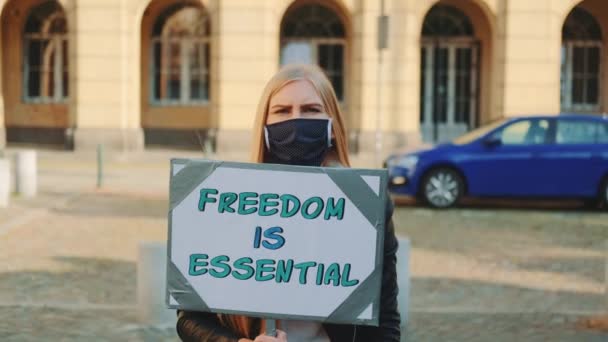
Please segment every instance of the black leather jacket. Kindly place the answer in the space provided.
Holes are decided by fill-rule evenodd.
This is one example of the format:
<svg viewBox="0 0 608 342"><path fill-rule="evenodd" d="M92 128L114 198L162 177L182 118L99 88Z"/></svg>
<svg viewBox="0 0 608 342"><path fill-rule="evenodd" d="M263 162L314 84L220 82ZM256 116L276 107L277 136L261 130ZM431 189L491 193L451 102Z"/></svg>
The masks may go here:
<svg viewBox="0 0 608 342"><path fill-rule="evenodd" d="M355 325L332 324L326 323L323 326L331 342L400 342L400 317L397 306L397 298L398 292L396 268L396 254L398 247L398 242L395 235L392 219L393 205L391 200L387 205L383 268L381 296L380 323L379 327ZM220 323L216 314L200 312L184 311L179 313L177 325L177 332L182 341L187 342L237 342L240 337ZM259 320L252 328L254 337L259 329Z"/></svg>

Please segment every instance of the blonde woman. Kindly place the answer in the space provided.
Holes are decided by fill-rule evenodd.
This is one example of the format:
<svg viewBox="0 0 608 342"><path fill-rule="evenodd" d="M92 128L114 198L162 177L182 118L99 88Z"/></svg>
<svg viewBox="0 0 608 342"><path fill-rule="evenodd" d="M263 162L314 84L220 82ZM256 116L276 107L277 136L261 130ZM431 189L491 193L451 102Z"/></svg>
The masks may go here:
<svg viewBox="0 0 608 342"><path fill-rule="evenodd" d="M260 163L274 163L296 165L349 167L346 132L336 96L330 82L319 67L305 65L290 65L281 69L267 84L259 104L253 130L252 161ZM399 315L397 308L396 258L395 254L398 247L391 218L393 209L389 202L387 213L381 298L380 327L315 323L315 322L285 320L278 322L279 329L277 337L265 336L264 322L258 318L243 316L184 311L179 313L177 331L182 341L247 342L298 342L302 341L329 342L365 342L376 341L388 342L400 340Z"/></svg>

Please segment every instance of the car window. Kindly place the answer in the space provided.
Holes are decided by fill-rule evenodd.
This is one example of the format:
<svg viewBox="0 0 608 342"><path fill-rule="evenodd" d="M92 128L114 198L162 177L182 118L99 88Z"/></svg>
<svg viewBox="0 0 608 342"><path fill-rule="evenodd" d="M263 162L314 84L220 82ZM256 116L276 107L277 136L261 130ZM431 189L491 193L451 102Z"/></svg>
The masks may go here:
<svg viewBox="0 0 608 342"><path fill-rule="evenodd" d="M608 144L608 123L604 123L606 124L600 124L598 133L597 138L597 142L600 143L604 144Z"/></svg>
<svg viewBox="0 0 608 342"><path fill-rule="evenodd" d="M540 119L536 120L526 120L518 121L506 127L499 133L501 141L503 145L528 145L543 144L546 142L546 138L549 127L549 121L544 119Z"/></svg>
<svg viewBox="0 0 608 342"><path fill-rule="evenodd" d="M488 133L502 125L503 125L506 119L500 119L500 120L478 128L471 131L463 135L458 137L451 142L457 145L462 145L470 143Z"/></svg>
<svg viewBox="0 0 608 342"><path fill-rule="evenodd" d="M597 131L600 127L599 123L591 121L575 120L557 120L555 142L558 144L595 144Z"/></svg>

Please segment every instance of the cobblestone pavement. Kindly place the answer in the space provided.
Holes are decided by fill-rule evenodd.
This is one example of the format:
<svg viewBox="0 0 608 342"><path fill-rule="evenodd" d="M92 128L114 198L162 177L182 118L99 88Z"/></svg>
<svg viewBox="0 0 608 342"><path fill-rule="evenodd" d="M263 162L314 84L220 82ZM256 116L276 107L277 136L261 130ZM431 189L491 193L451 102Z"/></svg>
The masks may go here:
<svg viewBox="0 0 608 342"><path fill-rule="evenodd" d="M576 320L571 316L551 314L488 314L454 313L450 314L430 313L415 313L408 328L404 330L402 341L469 341L473 342L490 341L504 342L519 341L540 341L605 342L608 335L579 329ZM142 327L134 323L136 319L135 314L130 310L65 310L53 308L9 308L2 315L1 331L2 341L161 341L178 341L173 328Z"/></svg>
<svg viewBox="0 0 608 342"><path fill-rule="evenodd" d="M45 151L40 153L39 170L40 195L34 199L13 198L10 208L0 210L0 341L177 341L174 328L143 327L137 323L135 307L136 295L136 261L139 241L166 241L168 157L197 156L193 153L156 151L126 156L108 156L103 190L95 189L95 155ZM608 299L604 294L605 255L604 242L608 237L608 214L569 207L511 209L485 204L445 211L435 211L415 206L405 206L396 210L394 218L399 235L411 239L411 285L410 322L404 332L403 341L608 341L608 333L580 328L579 320L608 310Z"/></svg>

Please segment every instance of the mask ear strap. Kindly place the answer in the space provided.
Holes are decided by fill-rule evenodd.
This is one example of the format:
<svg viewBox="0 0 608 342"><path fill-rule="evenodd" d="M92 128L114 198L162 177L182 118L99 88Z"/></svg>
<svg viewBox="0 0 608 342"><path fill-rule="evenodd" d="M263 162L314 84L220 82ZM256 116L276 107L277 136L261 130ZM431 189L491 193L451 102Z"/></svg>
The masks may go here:
<svg viewBox="0 0 608 342"><path fill-rule="evenodd" d="M331 139L332 131L332 118L328 119L328 124L327 128L328 132L327 137L327 145L328 147L332 147Z"/></svg>
<svg viewBox="0 0 608 342"><path fill-rule="evenodd" d="M268 131L266 126L264 126L264 132L265 144L268 150L270 150L269 137Z"/></svg>

